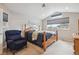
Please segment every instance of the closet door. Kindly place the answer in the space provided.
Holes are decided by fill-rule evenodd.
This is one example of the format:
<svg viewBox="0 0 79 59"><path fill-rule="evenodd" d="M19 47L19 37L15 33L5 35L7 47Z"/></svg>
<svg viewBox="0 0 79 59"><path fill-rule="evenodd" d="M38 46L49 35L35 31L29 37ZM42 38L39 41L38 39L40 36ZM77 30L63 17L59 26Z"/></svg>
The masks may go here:
<svg viewBox="0 0 79 59"><path fill-rule="evenodd" d="M3 50L3 46L2 48L3 44L3 11L4 10L0 9L0 54L2 54Z"/></svg>

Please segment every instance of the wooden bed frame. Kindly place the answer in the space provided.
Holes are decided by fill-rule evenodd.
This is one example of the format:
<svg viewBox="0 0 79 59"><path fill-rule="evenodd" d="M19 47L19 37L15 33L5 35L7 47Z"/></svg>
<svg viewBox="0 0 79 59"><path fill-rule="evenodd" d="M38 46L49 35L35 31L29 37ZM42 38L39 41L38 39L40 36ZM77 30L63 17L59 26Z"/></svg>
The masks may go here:
<svg viewBox="0 0 79 59"><path fill-rule="evenodd" d="M56 34L51 36L46 42L46 32L43 32L43 40L42 45L45 52L46 50L46 48L52 44L54 42L58 40L58 31L56 31ZM31 30L29 29L31 28L27 28L26 30L26 25L25 23L24 28L25 28L24 33Z"/></svg>
<svg viewBox="0 0 79 59"><path fill-rule="evenodd" d="M43 32L43 40L42 45L45 52L46 50L46 48L52 44L54 42L58 40L58 32L56 30L56 35L52 35L46 42L46 32Z"/></svg>

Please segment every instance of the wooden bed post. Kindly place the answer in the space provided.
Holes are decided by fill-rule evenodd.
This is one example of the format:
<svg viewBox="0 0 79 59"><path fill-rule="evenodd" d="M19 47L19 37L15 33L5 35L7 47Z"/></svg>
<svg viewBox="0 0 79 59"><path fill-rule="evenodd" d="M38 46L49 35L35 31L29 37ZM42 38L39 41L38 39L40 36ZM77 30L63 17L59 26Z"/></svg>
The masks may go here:
<svg viewBox="0 0 79 59"><path fill-rule="evenodd" d="M43 42L42 43L44 51L46 51L46 32L44 32L43 35Z"/></svg>
<svg viewBox="0 0 79 59"><path fill-rule="evenodd" d="M56 31L56 42L58 39L58 31Z"/></svg>

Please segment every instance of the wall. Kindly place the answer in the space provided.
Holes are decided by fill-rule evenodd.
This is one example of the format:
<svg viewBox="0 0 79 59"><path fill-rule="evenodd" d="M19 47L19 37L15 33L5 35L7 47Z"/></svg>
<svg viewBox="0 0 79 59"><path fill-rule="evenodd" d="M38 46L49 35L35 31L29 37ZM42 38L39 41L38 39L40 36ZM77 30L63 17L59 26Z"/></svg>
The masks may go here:
<svg viewBox="0 0 79 59"><path fill-rule="evenodd" d="M58 31L59 39L65 40L68 41L73 41L72 33L73 35L73 33L77 33L78 31L78 25L79 13L70 13L72 12L66 13L67 12L63 13L63 17L69 17L69 23L70 21L69 28L68 30L60 30Z"/></svg>
<svg viewBox="0 0 79 59"><path fill-rule="evenodd" d="M21 28L22 24L25 24L25 23L28 25L30 24L33 23L33 24L36 24L38 26L40 25L40 29L41 29L41 22L40 20L39 17L37 17L37 14L39 14L39 13L34 14L35 12L30 11L32 10L27 7L26 9L27 9L28 12L28 8L30 12L27 13L28 14L23 15L16 12L11 11L11 10L7 9L6 4L5 5L4 4L0 4L1 8L3 8L4 10L6 10L9 16L9 19L8 19L9 21L8 21L8 29L20 29ZM30 6L30 7L34 7L37 8L37 9L34 9L34 11L38 9L39 10L40 8L38 9L38 7L35 7L35 6ZM19 6L19 5L18 5ZM22 12L22 11L21 11ZM24 11L23 11L24 12ZM26 12L25 13L26 13ZM29 20L29 21L28 21Z"/></svg>
<svg viewBox="0 0 79 59"><path fill-rule="evenodd" d="M0 54L2 54L3 48L3 23L2 18L3 20L3 14L2 16L3 10L1 4L0 7Z"/></svg>
<svg viewBox="0 0 79 59"><path fill-rule="evenodd" d="M6 6L1 3L0 4L0 9L1 7L4 11L8 12L8 9L5 7Z"/></svg>
<svg viewBox="0 0 79 59"><path fill-rule="evenodd" d="M22 15L21 15L14 13L9 13L9 18L8 25L8 29L21 29L23 24L27 24L27 20L26 17L25 17Z"/></svg>
<svg viewBox="0 0 79 59"><path fill-rule="evenodd" d="M22 24L27 24L28 20L26 16L25 14L25 16L21 14L14 12L8 9L4 4L0 4L0 9L1 7L4 11L4 12L8 13L8 23L7 21L6 26L3 27L6 27L8 29L21 29Z"/></svg>

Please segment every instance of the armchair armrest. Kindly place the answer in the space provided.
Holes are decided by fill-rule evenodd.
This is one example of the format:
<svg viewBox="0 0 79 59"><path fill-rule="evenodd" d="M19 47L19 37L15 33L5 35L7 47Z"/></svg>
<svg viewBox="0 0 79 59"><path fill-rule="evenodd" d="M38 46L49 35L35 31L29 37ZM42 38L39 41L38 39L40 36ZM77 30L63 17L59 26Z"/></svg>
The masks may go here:
<svg viewBox="0 0 79 59"><path fill-rule="evenodd" d="M14 41L12 40L7 40L7 43L12 43Z"/></svg>

